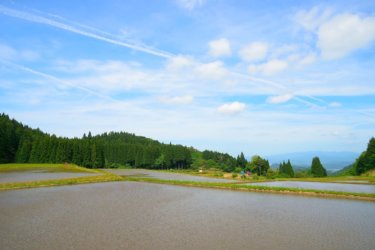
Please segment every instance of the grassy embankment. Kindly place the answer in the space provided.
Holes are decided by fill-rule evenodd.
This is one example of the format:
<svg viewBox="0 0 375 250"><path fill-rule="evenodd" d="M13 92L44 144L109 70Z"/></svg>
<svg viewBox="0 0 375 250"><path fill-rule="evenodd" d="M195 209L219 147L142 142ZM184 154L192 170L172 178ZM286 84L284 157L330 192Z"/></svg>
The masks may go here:
<svg viewBox="0 0 375 250"><path fill-rule="evenodd" d="M32 171L43 171L49 173L89 173L95 175L81 176L83 177L65 178L57 179L41 180L21 182L0 183L0 190L18 189L25 188L44 187L53 186L68 185L88 183L104 182L115 181L119 181L123 179L122 177L101 170L95 169L89 169L72 164L0 164L0 174L5 173L13 172Z"/></svg>
<svg viewBox="0 0 375 250"><path fill-rule="evenodd" d="M301 195L334 198L354 199L361 200L365 200L375 202L375 194L360 193L348 192L344 192L325 190L301 189L297 188L279 187L257 186L253 185L249 186L244 184L232 183L226 183L204 182L189 181L175 180L165 180L152 178L136 177L125 177L124 180L128 181L145 182L163 184L194 187L208 188L223 189L243 191L275 193Z"/></svg>
<svg viewBox="0 0 375 250"><path fill-rule="evenodd" d="M336 177L331 176L327 177L316 177L296 178L277 178L273 180L280 181L298 181L317 182L335 183L352 184L375 184L375 179L374 177L364 176L342 176Z"/></svg>

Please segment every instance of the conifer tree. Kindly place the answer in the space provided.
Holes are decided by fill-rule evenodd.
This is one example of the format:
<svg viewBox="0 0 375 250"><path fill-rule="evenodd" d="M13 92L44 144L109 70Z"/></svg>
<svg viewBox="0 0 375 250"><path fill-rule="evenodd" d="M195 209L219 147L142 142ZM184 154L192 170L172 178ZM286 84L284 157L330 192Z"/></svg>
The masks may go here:
<svg viewBox="0 0 375 250"><path fill-rule="evenodd" d="M321 163L319 157L314 157L312 161L311 170L312 175L315 177L322 177L327 176L326 170L325 169Z"/></svg>
<svg viewBox="0 0 375 250"><path fill-rule="evenodd" d="M17 152L16 157L16 162L19 163L26 163L29 161L31 150L31 139L26 137L25 137L21 139L20 146Z"/></svg>
<svg viewBox="0 0 375 250"><path fill-rule="evenodd" d="M237 158L237 166L243 169L246 167L246 162L247 164L246 157L245 159L244 155L242 151L241 153Z"/></svg>
<svg viewBox="0 0 375 250"><path fill-rule="evenodd" d="M368 144L366 151L364 151L356 161L354 165L355 165L355 170L357 175L359 175L366 172L367 171L375 168L375 138L371 138Z"/></svg>
<svg viewBox="0 0 375 250"><path fill-rule="evenodd" d="M294 176L294 171L290 161L289 159L286 165L287 171L287 173L288 175L293 178Z"/></svg>

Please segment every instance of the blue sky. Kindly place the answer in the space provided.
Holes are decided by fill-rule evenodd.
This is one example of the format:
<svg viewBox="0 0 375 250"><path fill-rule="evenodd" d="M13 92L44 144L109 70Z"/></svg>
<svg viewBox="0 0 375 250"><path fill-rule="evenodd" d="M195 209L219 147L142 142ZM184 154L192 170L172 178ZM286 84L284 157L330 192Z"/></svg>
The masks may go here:
<svg viewBox="0 0 375 250"><path fill-rule="evenodd" d="M247 155L259 154L264 155L303 151L363 151L369 140L375 133L375 1L246 1L194 0L126 1L17 1L5 0L0 3L0 111L24 123L61 136L80 136L89 130L94 134L110 131L126 131L168 142L191 145L199 149L212 149L236 155L242 151Z"/></svg>

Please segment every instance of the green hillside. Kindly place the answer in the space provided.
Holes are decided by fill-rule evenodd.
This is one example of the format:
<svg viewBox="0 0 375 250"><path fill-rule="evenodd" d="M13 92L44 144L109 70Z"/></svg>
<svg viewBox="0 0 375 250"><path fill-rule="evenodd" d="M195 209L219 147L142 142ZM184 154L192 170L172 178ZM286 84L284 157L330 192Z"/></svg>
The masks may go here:
<svg viewBox="0 0 375 250"><path fill-rule="evenodd" d="M84 134L82 138L67 138L59 137L42 132L38 129L33 129L11 118L5 114L0 114L0 163L60 163L67 162L90 168L111 167L116 167L122 165L127 165L131 167L158 168L158 169L171 168L189 168L192 162L191 149L181 145L164 144L151 139L124 132L112 132L94 136L90 133Z"/></svg>

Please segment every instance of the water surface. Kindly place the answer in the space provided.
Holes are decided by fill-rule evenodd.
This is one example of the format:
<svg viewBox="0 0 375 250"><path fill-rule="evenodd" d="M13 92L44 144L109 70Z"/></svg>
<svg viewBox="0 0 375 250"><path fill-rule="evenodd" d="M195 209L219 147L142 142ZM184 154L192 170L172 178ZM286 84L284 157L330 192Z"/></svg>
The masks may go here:
<svg viewBox="0 0 375 250"><path fill-rule="evenodd" d="M375 249L375 203L358 201L282 195L195 188L145 183L127 182L116 182L20 190L0 191L0 245L2 250L13 249L157 249L169 250L182 249L345 249Z"/></svg>
<svg viewBox="0 0 375 250"><path fill-rule="evenodd" d="M82 172L83 173L77 172L49 172L47 168L46 170L32 170L18 171L0 172L0 183L20 182L35 181L39 180L56 179L70 178L87 176L98 175L94 173Z"/></svg>
<svg viewBox="0 0 375 250"><path fill-rule="evenodd" d="M305 189L324 190L339 191L346 192L369 193L375 193L375 185L356 184L338 183L332 183L314 182L292 181L277 181L273 182L262 182L247 184L248 185L266 186L275 187L283 187L298 188Z"/></svg>
<svg viewBox="0 0 375 250"><path fill-rule="evenodd" d="M222 179L218 178L205 177L201 176L197 176L186 174L172 173L166 172L156 171L141 169L106 169L106 171L119 175L124 176L139 176L148 177L167 180L183 180L190 181L211 182L235 182L235 180Z"/></svg>

